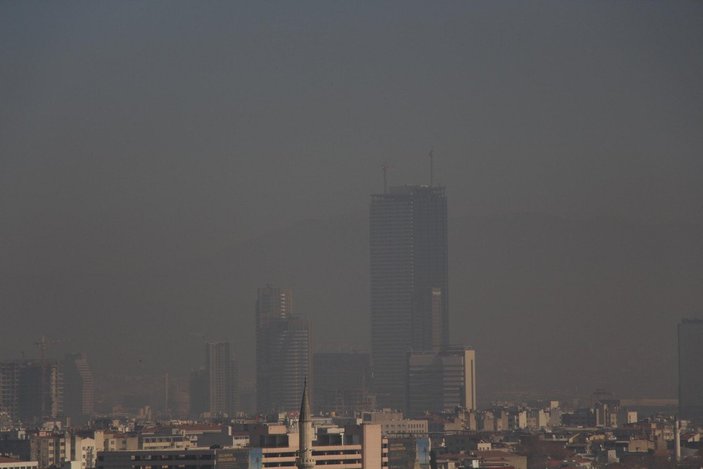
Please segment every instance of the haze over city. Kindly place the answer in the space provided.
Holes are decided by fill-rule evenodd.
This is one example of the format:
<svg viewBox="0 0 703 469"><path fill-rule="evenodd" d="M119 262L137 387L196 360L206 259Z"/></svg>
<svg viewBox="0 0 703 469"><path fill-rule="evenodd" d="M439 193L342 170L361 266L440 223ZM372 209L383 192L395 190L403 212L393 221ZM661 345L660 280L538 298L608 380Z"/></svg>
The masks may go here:
<svg viewBox="0 0 703 469"><path fill-rule="evenodd" d="M294 290L295 313L312 322L316 350L369 350L369 195L383 192L383 164L391 186L429 183L429 153L434 154L434 181L447 189L449 243L450 341L476 349L479 402L507 396L585 396L602 387L622 397L676 398L678 392L676 325L684 318L703 318L703 131L703 5L699 2L478 2L298 2L232 3L136 2L62 3L4 2L0 7L0 298L0 360L38 356L34 344L44 335L52 340L47 353L58 358L66 352L86 351L96 376L186 374L202 365L204 342L228 340L238 359L242 381L254 381L256 289L271 284Z"/></svg>

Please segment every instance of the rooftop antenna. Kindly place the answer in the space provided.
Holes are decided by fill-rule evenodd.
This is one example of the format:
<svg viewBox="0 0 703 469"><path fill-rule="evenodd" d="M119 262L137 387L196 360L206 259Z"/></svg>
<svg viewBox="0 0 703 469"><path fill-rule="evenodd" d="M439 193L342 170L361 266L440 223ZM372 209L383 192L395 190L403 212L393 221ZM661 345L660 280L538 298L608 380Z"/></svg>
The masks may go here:
<svg viewBox="0 0 703 469"><path fill-rule="evenodd" d="M430 186L433 186L434 172L434 162L433 149L431 149L429 153L430 167Z"/></svg>
<svg viewBox="0 0 703 469"><path fill-rule="evenodd" d="M388 170L391 166L386 163L385 162L382 166L383 176L383 192L387 194L387 174Z"/></svg>

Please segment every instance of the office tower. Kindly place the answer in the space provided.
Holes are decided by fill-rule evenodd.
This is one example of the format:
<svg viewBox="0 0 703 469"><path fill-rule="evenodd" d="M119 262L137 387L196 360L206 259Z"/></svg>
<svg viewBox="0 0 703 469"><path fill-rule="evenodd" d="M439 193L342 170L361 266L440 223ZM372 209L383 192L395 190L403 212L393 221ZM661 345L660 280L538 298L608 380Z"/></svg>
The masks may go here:
<svg viewBox="0 0 703 469"><path fill-rule="evenodd" d="M63 364L64 400L64 414L71 418L72 424L85 423L94 412L94 385L93 376L86 355L82 353L66 355Z"/></svg>
<svg viewBox="0 0 703 469"><path fill-rule="evenodd" d="M333 411L339 415L354 415L356 411L368 410L374 407L369 391L371 378L370 356L366 353L347 352L323 353L314 353L313 367L315 371L314 393L315 399L315 408L318 412L328 412Z"/></svg>
<svg viewBox="0 0 703 469"><path fill-rule="evenodd" d="M63 413L63 375L58 362L43 360L41 361L29 361L21 363L18 379L18 417L24 422L29 422L45 418L57 418Z"/></svg>
<svg viewBox="0 0 703 469"><path fill-rule="evenodd" d="M692 420L699 424L703 423L703 319L683 319L678 326L679 386L679 419Z"/></svg>
<svg viewBox="0 0 703 469"><path fill-rule="evenodd" d="M447 202L444 188L437 186L402 186L391 188L387 193L371 195L370 214L370 286L372 361L374 372L374 386L380 406L402 409L406 403L407 351L435 351L448 344L448 269Z"/></svg>
<svg viewBox="0 0 703 469"><path fill-rule="evenodd" d="M230 415L232 412L233 382L232 371L232 361L230 351L230 344L227 342L206 343L206 366L208 389L208 411L212 416L219 415Z"/></svg>
<svg viewBox="0 0 703 469"><path fill-rule="evenodd" d="M280 289L269 285L258 290L256 311L257 373L257 408L260 413L295 410L299 404L297 391L303 386L306 376L311 382L311 335L309 322L292 315L292 291L288 289Z"/></svg>
<svg viewBox="0 0 703 469"><path fill-rule="evenodd" d="M408 396L407 411L410 416L417 416L429 412L453 411L457 406L469 410L476 410L475 355L474 349L463 347L451 347L439 352L412 352L408 354Z"/></svg>

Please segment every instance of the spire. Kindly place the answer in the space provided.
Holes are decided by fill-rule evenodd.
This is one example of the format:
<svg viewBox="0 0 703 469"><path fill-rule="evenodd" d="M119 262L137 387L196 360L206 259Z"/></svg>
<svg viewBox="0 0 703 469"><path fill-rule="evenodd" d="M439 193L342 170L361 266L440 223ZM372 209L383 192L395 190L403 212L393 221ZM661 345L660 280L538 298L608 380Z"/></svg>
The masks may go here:
<svg viewBox="0 0 703 469"><path fill-rule="evenodd" d="M304 382L304 386L300 411L299 420L299 444L298 457L295 465L300 469L312 469L316 466L312 451L313 428L311 418L310 405L307 390L307 376Z"/></svg>
<svg viewBox="0 0 703 469"><path fill-rule="evenodd" d="M308 396L307 391L307 377L305 377L304 386L301 404L299 419L300 422L305 422L309 421L310 417L310 405Z"/></svg>

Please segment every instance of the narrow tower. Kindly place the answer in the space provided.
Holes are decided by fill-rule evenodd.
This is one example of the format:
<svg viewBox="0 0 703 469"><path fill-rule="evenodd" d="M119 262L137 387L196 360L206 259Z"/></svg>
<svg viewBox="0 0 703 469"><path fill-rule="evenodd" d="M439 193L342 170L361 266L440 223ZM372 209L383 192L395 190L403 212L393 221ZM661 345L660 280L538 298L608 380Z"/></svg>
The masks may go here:
<svg viewBox="0 0 703 469"><path fill-rule="evenodd" d="M299 418L299 451L296 465L298 469L311 469L315 467L315 461L312 454L312 447L313 427L310 418L311 411L307 391L307 379L305 379Z"/></svg>

